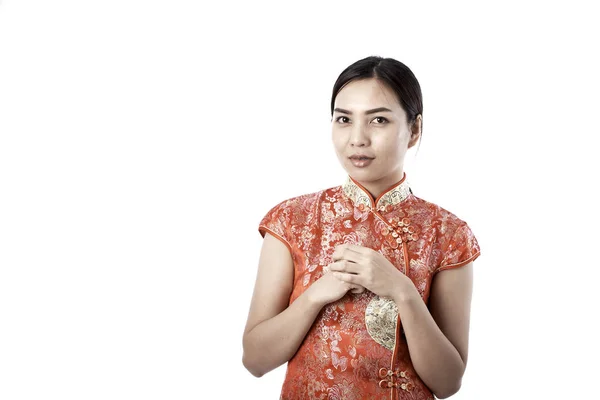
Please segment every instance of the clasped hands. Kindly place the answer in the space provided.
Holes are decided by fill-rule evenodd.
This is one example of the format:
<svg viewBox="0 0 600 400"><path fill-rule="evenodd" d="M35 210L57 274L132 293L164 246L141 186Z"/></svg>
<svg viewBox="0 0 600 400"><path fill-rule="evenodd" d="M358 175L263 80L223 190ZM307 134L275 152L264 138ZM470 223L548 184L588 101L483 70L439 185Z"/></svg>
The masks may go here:
<svg viewBox="0 0 600 400"><path fill-rule="evenodd" d="M334 276L341 281L367 289L381 297L393 298L409 284L413 286L412 282L407 276L402 273L387 259L380 253L372 249L365 247L352 244L343 244L336 247L332 257L334 262L328 266ZM362 292L360 289L354 289L353 293Z"/></svg>

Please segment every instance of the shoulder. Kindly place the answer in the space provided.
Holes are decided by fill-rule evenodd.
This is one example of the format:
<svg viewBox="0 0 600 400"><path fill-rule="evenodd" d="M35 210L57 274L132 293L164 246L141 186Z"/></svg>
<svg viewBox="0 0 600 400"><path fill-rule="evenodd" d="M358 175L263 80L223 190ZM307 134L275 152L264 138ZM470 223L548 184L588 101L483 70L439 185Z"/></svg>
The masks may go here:
<svg viewBox="0 0 600 400"><path fill-rule="evenodd" d="M292 197L279 202L268 211L261 222L261 226L269 221L277 221L281 224L288 226L295 225L300 225L311 222L317 216L322 203L334 200L340 196L342 191L340 186L336 186L325 189Z"/></svg>
<svg viewBox="0 0 600 400"><path fill-rule="evenodd" d="M303 227L312 226L318 219L318 215L321 203L328 199L337 197L341 191L341 186L330 188L289 198L282 201L271 208L262 219L259 224L259 231L263 237L266 231L279 238L291 248L295 237L294 232Z"/></svg>
<svg viewBox="0 0 600 400"><path fill-rule="evenodd" d="M341 186L336 186L325 189L292 197L279 202L270 209L268 213L305 213L313 211L318 204L325 200L327 200L337 196L341 193Z"/></svg>
<svg viewBox="0 0 600 400"><path fill-rule="evenodd" d="M467 222L452 212L436 204L414 196L412 197L413 207L424 223L425 228L430 228L430 239L433 245L431 255L431 267L434 274L442 270L460 267L476 259L480 253L479 245L476 238Z"/></svg>
<svg viewBox="0 0 600 400"><path fill-rule="evenodd" d="M441 235L451 234L460 227L467 224L466 221L447 209L435 203L423 199L415 195L411 195L411 208L414 214L422 219L425 219L427 224L437 229Z"/></svg>

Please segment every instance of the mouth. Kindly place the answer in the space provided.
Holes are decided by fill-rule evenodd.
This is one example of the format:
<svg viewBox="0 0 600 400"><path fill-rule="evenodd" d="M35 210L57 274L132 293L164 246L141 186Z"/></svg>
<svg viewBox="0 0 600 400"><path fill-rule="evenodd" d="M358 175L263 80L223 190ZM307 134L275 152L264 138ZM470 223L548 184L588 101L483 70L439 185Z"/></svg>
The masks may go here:
<svg viewBox="0 0 600 400"><path fill-rule="evenodd" d="M350 160L355 167L362 168L367 166L370 165L374 158L375 157L370 157L362 155L354 155L348 158L350 159Z"/></svg>

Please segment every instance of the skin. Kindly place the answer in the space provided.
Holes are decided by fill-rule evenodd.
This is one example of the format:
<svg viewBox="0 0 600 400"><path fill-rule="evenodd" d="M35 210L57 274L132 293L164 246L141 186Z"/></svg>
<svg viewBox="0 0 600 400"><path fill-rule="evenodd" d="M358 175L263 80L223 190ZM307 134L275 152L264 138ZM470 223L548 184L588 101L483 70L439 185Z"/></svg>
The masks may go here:
<svg viewBox="0 0 600 400"><path fill-rule="evenodd" d="M332 122L332 140L337 157L348 174L364 186L374 198L398 181L403 178L403 167L407 150L417 143L421 134L422 118L420 114L412 124L407 124L407 115L393 91L375 78L349 82L338 94L335 101ZM348 158L356 153L364 154L375 158L367 168L356 168ZM371 112L378 109L386 109L390 111Z"/></svg>
<svg viewBox="0 0 600 400"><path fill-rule="evenodd" d="M435 274L427 307L410 279L398 270L381 254L369 248L347 244L337 246L328 272L315 282L288 307L288 302L292 290L294 266L288 248L280 241L267 233L262 248L254 291L243 339L243 363L252 374L258 377L287 362L296 352L321 309L326 305L343 297L349 290L360 291L367 289L380 296L393 299L398 306L414 369L438 398L447 398L459 390L467 362L472 280L472 263ZM349 82L337 95L332 123L332 138L336 154L346 172L367 189L375 198L403 177L403 166L406 153L420 139L422 118L420 114L412 124L407 123L406 114L393 91L375 78ZM367 168L356 168L347 157L358 153L375 158Z"/></svg>

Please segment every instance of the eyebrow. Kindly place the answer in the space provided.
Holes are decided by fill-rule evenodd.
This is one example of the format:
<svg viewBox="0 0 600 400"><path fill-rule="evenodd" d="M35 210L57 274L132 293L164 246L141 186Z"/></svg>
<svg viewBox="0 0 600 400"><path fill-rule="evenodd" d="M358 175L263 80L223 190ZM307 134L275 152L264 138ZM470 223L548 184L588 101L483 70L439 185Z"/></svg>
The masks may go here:
<svg viewBox="0 0 600 400"><path fill-rule="evenodd" d="M382 112L391 112L393 111L389 109L384 107L379 107L369 110L365 111L366 116L367 115ZM339 108L335 108L334 111L337 112L350 115L352 114L352 112L344 109Z"/></svg>

